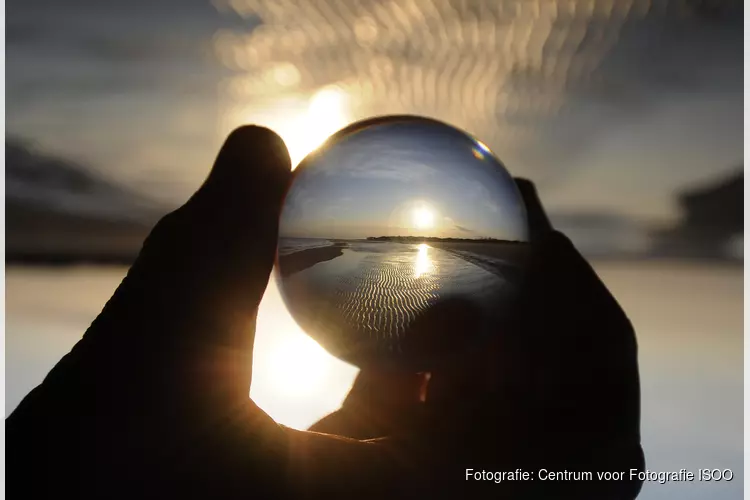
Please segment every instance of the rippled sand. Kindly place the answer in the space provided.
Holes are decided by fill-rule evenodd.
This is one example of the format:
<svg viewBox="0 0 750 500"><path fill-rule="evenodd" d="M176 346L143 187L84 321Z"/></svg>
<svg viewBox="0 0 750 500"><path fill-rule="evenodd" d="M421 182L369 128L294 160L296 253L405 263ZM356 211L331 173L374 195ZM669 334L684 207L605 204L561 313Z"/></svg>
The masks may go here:
<svg viewBox="0 0 750 500"><path fill-rule="evenodd" d="M404 335L417 317L441 299L456 296L473 299L481 306L490 307L497 304L501 296L511 285L497 273L493 273L453 253L425 245L390 243L351 243L341 256L329 261L316 264L285 279L284 288L290 307L302 327L335 352L344 353L352 351L399 352Z"/></svg>

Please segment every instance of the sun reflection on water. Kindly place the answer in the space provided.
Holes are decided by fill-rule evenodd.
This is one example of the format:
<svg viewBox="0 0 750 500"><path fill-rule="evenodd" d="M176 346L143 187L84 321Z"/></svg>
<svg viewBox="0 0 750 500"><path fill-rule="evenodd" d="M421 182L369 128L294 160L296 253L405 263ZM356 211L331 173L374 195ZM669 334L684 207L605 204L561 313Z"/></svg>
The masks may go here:
<svg viewBox="0 0 750 500"><path fill-rule="evenodd" d="M429 249L429 245L423 243L418 245L418 250L415 262L415 277L418 278L422 276L431 272L434 268L434 264L431 258L428 253Z"/></svg>

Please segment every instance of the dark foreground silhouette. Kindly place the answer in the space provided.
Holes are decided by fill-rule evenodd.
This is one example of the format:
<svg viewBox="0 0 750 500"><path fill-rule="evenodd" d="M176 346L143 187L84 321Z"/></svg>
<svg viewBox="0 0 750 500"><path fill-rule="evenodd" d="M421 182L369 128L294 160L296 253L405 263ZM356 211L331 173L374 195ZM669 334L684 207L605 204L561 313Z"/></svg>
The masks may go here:
<svg viewBox="0 0 750 500"><path fill-rule="evenodd" d="M335 435L296 431L277 424L249 399L256 312L274 262L280 207L291 177L288 155L279 137L267 130L248 126L234 132L225 143L205 184L184 206L162 219L147 239L135 264L85 336L6 420L6 473L8 498L245 498L559 498L634 499L642 484L626 472L644 468L639 433L640 408L636 342L631 325L613 297L565 237L549 228L530 184L519 182L528 206L533 235L527 287L514 319L499 326L495 342L447 361L427 375L362 371L341 410L313 427ZM459 303L447 303L416 325L439 343L472 328L472 311ZM497 472L523 470L536 480L467 481L466 470ZM591 471L594 480L541 480L542 471ZM596 472L626 471L622 481L596 481Z"/></svg>

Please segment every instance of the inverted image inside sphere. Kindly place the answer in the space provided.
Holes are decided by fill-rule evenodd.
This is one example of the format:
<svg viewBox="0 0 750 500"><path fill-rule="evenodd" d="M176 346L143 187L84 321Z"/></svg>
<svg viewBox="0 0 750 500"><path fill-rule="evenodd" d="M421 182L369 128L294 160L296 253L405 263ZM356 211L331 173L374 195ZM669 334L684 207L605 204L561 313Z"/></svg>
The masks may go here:
<svg viewBox="0 0 750 500"><path fill-rule="evenodd" d="M281 215L278 268L282 292L292 315L304 330L334 355L355 364L423 365L482 339L506 315L520 284L528 234L524 205L511 176L486 146L456 128L426 119L404 117L353 126L334 136L322 149L308 157L297 170ZM455 325L456 304L461 304L471 321Z"/></svg>

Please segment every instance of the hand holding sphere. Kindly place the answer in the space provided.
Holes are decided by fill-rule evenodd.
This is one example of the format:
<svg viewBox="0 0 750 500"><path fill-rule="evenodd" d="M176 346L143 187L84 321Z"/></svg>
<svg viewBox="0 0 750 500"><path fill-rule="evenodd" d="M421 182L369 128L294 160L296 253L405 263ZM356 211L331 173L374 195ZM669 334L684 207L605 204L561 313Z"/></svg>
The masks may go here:
<svg viewBox="0 0 750 500"><path fill-rule="evenodd" d="M315 220L339 222L319 227L345 227L348 214L360 226L371 191L392 195L386 227L412 231L329 235L327 245L304 249L328 254L280 268L282 279L300 277L302 295L341 290L340 308L320 312L346 319L347 304L364 302L370 322L338 323L346 326L373 325L383 329L365 338L355 329L342 330L339 355L385 363L435 362L434 339L449 355L474 320L489 327L482 310L483 296L471 285L493 283L487 257L463 230L488 238L525 240L525 217L509 217L511 224L491 225L505 214L524 214L515 186L493 160L479 143L463 135L475 161L454 163L457 142L444 135L433 134L431 157L407 147L376 148L380 155L343 153L354 175L340 200L328 198L329 215L307 210L323 198L305 196L304 164L293 177L282 140L267 129L246 126L230 134L206 182L192 198L157 224L122 284L77 345L22 402L6 421L7 492L18 498L248 498L412 498L416 497L533 498L636 498L640 481L466 483L465 466L490 470L532 469L610 471L644 467L639 432L639 387L635 338L631 325L605 286L566 238L547 227L529 185L518 183L529 211L531 241L515 318L500 331L484 330L491 341L480 350L484 357L457 356L432 375L425 404L382 405L377 395L393 395L401 373L375 377L366 365L340 412L331 417L340 423L362 419L361 407L404 425L388 428L374 440L347 439L345 425L329 425L326 434L296 431L277 424L249 398L256 314L274 262L280 230L316 228L298 214L316 214ZM516 261L510 252L496 263L511 284ZM337 347L330 332L309 330L333 352ZM435 156L451 165L449 179L434 170ZM454 273L465 262L488 273ZM385 252L356 249L371 242L385 245ZM347 273L314 272L328 263ZM355 168L370 161L383 161L378 170ZM403 290L404 283L412 287L393 300L382 293ZM394 393L408 396L413 385L408 381ZM301 212L287 211L293 192ZM443 206L452 193L466 203ZM490 391L477 390L482 380L492 382ZM482 224L482 213L502 214ZM409 165L392 167L395 154Z"/></svg>

